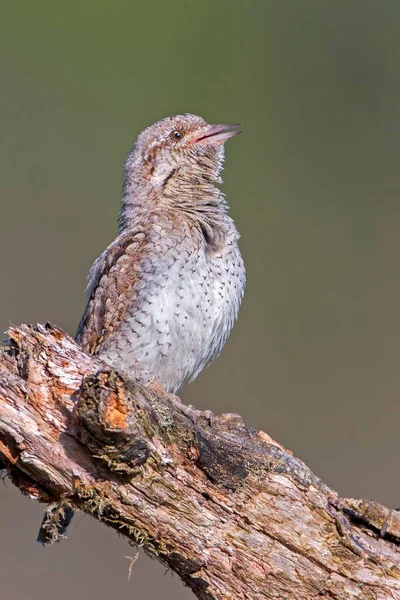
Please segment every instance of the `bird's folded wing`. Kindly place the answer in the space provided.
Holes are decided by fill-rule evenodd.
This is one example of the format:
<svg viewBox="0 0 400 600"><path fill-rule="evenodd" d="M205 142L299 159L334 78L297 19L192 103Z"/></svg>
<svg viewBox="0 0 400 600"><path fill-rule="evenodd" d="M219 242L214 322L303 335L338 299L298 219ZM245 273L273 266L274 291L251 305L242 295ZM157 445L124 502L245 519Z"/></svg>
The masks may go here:
<svg viewBox="0 0 400 600"><path fill-rule="evenodd" d="M94 263L89 273L88 296L88 302L76 334L76 340L87 353L96 353L103 342L118 329L128 310L133 304L135 295L134 289L140 275L141 266L147 251L148 242L146 234L140 230L128 230L119 236L100 256Z"/></svg>

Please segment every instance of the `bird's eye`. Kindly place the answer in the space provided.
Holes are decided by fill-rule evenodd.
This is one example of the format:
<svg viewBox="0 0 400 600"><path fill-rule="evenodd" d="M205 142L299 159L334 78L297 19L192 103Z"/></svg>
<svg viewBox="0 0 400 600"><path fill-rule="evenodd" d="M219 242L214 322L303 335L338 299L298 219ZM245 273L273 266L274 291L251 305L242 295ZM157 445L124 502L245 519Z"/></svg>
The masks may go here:
<svg viewBox="0 0 400 600"><path fill-rule="evenodd" d="M182 131L178 130L173 130L171 134L171 138L178 140L183 138L183 134Z"/></svg>

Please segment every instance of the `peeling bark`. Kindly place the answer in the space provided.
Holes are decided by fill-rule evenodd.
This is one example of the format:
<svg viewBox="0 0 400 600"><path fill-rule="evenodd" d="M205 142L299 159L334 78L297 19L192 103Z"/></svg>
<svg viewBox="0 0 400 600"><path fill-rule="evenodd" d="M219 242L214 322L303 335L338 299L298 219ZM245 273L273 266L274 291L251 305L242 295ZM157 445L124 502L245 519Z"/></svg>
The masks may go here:
<svg viewBox="0 0 400 600"><path fill-rule="evenodd" d="M329 599L400 600L400 514L371 501L340 499L300 461L266 434L246 427L239 415L223 414L212 419L181 406L176 398L163 392L158 386L144 388L138 383L121 377L96 358L86 355L68 335L51 325L10 328L7 345L0 354L0 460L15 485L27 496L51 504L48 523L57 529L59 519L66 518L71 508L78 508L114 528L178 574L200 600L253 599Z"/></svg>

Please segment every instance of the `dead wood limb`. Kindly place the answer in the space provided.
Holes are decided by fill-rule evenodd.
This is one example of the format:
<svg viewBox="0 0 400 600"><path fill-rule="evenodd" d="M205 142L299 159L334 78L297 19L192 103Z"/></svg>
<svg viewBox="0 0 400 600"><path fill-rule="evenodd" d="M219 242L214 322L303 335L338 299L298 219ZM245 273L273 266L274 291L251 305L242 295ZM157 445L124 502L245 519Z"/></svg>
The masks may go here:
<svg viewBox="0 0 400 600"><path fill-rule="evenodd" d="M193 422L167 393L125 380L94 357L87 356L66 334L51 325L10 328L8 344L0 354L0 459L13 482L27 496L48 503L57 503L54 510L75 506L114 528L176 572L199 599L291 599L300 600L329 599L400 600L400 514L373 502L340 499L299 460L264 434L245 427L239 415L218 415L211 425L205 417Z"/></svg>

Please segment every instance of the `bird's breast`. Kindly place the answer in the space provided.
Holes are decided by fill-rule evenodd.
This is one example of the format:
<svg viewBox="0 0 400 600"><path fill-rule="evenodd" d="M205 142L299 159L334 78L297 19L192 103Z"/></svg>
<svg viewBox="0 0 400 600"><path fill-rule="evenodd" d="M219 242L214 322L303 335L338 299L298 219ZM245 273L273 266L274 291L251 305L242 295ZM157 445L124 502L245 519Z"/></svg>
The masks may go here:
<svg viewBox="0 0 400 600"><path fill-rule="evenodd" d="M135 301L120 327L118 334L102 352L103 357L110 362L118 363L119 368L130 374L156 380L168 390L174 392L180 387L185 379L194 377L219 353L227 338L237 316L244 288L244 266L235 240L212 256L208 254L205 247L184 241L179 244L156 248L156 253L148 259L143 267L140 280L135 288Z"/></svg>

